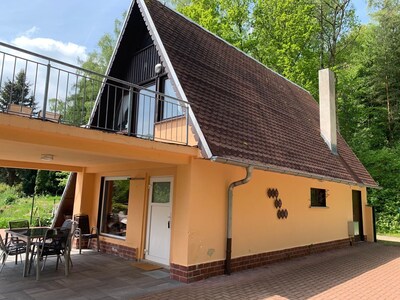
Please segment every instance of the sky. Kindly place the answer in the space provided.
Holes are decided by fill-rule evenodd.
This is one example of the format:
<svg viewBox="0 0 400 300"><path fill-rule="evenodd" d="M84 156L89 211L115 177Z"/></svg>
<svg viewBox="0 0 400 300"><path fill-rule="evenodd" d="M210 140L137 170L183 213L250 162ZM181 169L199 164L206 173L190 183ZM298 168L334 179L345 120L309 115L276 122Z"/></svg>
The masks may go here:
<svg viewBox="0 0 400 300"><path fill-rule="evenodd" d="M122 13L129 8L131 0L26 0L0 0L0 41L22 48L71 63L77 65L78 59L85 59L88 53L95 49L100 38L106 33L112 33L115 19L122 19Z"/></svg>
<svg viewBox="0 0 400 300"><path fill-rule="evenodd" d="M82 61L86 58L88 53L95 49L100 38L106 33L112 33L115 19L122 19L122 13L129 8L131 0L25 0L0 0L0 41L5 42L35 52L73 64L78 64L78 56ZM365 0L352 0L362 24L368 22L367 6Z"/></svg>

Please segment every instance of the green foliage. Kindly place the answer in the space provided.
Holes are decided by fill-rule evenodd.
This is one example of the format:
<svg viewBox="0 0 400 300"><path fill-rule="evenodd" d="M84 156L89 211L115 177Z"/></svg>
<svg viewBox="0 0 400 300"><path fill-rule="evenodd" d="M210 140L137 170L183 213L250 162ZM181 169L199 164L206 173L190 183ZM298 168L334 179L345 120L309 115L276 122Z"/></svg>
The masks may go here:
<svg viewBox="0 0 400 300"><path fill-rule="evenodd" d="M237 47L245 51L251 51L252 47L251 37L252 19L251 11L252 11L255 0L195 0L191 1L181 0L174 1L178 10L205 28Z"/></svg>
<svg viewBox="0 0 400 300"><path fill-rule="evenodd" d="M70 173L68 172L60 171L62 172L56 172L56 181L59 183L57 184L60 189L64 190L64 189L67 184Z"/></svg>
<svg viewBox="0 0 400 300"><path fill-rule="evenodd" d="M36 187L35 187L37 195L44 194L57 195L61 194L63 190L63 186L60 186L58 181L59 177L57 176L57 172L52 171L40 170L37 172L36 183Z"/></svg>
<svg viewBox="0 0 400 300"><path fill-rule="evenodd" d="M122 211L123 212L126 214L128 210L128 206L127 204L117 203L113 203L112 206L112 212L114 213L118 213Z"/></svg>
<svg viewBox="0 0 400 300"><path fill-rule="evenodd" d="M255 41L254 51L253 55L261 62L294 82L316 94L318 81L317 74L319 61L318 48L318 35L319 29L317 20L315 16L316 5L312 2L305 0L294 1L292 0L272 0L270 1L258 1L255 6L254 11L254 25L252 35Z"/></svg>
<svg viewBox="0 0 400 300"><path fill-rule="evenodd" d="M115 180L113 183L113 199L112 197L113 203L122 203L124 204L128 202L129 196L129 191L130 181L128 180Z"/></svg>
<svg viewBox="0 0 400 300"><path fill-rule="evenodd" d="M30 214L32 202L32 197L25 197L21 190L21 186L17 185L18 186L11 187L3 183L0 183L0 228L7 228L9 220L22 219L30 220ZM60 198L51 196L40 196L35 198L35 205L32 226L39 226L39 222L41 226L50 225L53 217L53 212L54 204L61 199Z"/></svg>

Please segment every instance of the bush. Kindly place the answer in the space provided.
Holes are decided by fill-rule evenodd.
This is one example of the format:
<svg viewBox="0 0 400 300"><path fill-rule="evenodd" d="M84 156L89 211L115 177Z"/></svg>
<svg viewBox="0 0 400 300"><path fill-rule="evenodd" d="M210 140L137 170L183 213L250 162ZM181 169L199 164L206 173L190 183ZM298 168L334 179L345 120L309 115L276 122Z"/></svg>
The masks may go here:
<svg viewBox="0 0 400 300"><path fill-rule="evenodd" d="M120 203L113 203L112 208L113 213L119 213L121 211L126 213L128 209L128 205Z"/></svg>
<svg viewBox="0 0 400 300"><path fill-rule="evenodd" d="M16 200L17 199L16 195L12 194L8 194L5 196L4 203L4 204L8 205L13 204Z"/></svg>
<svg viewBox="0 0 400 300"><path fill-rule="evenodd" d="M10 187L10 186L4 184L0 184L0 206L1 204L5 205L9 205L15 203L16 200L21 197L21 193L20 189L21 187L17 185L17 186Z"/></svg>

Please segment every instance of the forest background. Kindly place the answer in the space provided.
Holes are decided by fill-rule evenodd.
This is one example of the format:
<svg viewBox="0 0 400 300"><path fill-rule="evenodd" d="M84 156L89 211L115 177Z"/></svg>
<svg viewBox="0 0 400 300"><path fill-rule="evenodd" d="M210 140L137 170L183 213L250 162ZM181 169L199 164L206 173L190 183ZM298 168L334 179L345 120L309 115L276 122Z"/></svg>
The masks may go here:
<svg viewBox="0 0 400 300"><path fill-rule="evenodd" d="M400 49L400 0L369 0L368 4L371 15L369 24L360 24L350 0L171 0L166 3L210 31L290 80L309 91L318 101L318 69L331 68L336 73L337 95L337 107L339 131L382 189L368 189L368 201L376 210L378 231L382 233L400 233ZM68 173L59 172L9 169L3 167L0 171L0 228L2 215L10 204L33 195L61 195ZM84 68L104 73L113 50L122 24L122 20L116 20L114 32L106 34L100 39L97 49L89 54L87 59L79 64ZM29 94L29 84L26 82L27 94ZM33 100L26 105L35 105Z"/></svg>

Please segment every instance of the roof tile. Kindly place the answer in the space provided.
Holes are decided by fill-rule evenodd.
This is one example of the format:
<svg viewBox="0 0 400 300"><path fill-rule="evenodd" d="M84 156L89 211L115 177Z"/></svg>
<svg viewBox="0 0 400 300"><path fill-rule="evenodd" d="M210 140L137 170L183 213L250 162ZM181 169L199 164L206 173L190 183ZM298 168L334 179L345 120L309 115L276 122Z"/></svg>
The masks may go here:
<svg viewBox="0 0 400 300"><path fill-rule="evenodd" d="M338 139L338 155L333 155L320 135L319 122L319 106L309 93L194 23L155 0L147 0L146 4L166 51L189 102L193 104L192 108L213 155L233 160L314 174L376 187L375 182L339 134Z"/></svg>

